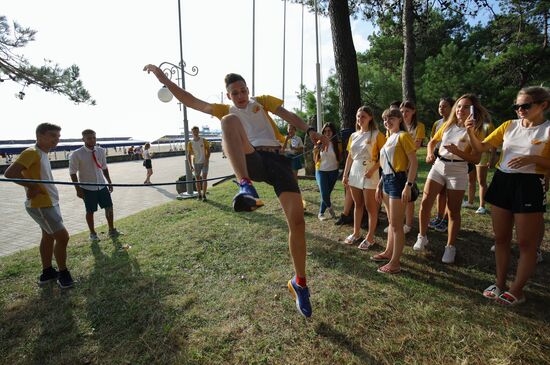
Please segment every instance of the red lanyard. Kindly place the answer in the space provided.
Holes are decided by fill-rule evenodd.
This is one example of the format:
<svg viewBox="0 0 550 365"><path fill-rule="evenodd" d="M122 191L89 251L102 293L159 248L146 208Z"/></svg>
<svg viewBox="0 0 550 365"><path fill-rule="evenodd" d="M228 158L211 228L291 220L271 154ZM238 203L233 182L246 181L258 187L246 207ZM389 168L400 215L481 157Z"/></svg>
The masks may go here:
<svg viewBox="0 0 550 365"><path fill-rule="evenodd" d="M96 149L92 150L92 157L96 165L99 169L102 169L102 167L98 162L95 154L95 150Z"/></svg>

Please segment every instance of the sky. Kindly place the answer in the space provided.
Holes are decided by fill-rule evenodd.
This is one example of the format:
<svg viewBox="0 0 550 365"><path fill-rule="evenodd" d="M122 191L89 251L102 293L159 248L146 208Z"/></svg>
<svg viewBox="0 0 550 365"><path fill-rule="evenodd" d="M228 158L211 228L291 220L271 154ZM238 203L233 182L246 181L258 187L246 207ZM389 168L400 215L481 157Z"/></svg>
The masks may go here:
<svg viewBox="0 0 550 365"><path fill-rule="evenodd" d="M45 121L60 125L62 138L80 138L82 129L93 128L99 137L132 137L145 140L153 140L164 135L183 133L183 114L176 101L164 103L158 99L157 93L161 85L153 75L142 71L144 64L178 63L180 58L177 0L135 1L3 0L0 15L38 31L35 40L17 51L38 67L48 58L64 68L74 64L79 66L84 85L98 105L75 104L65 96L46 92L33 86L23 89L26 95L23 101L15 97L23 86L9 81L0 84L0 103L1 117L0 140L17 139L33 139L36 125ZM226 73L235 72L244 76L252 93L252 0L180 0L183 38L183 57L188 69L198 67L198 75L185 77L186 89L197 97L208 102L227 102L223 81ZM283 98L283 34L284 2L280 0L257 0L256 4L255 61L254 91L256 95L269 94L283 99L288 110L301 107L296 95L300 85L302 5L287 3L285 74L285 90ZM306 9L304 17L304 83L308 89L314 90L316 77L315 16ZM323 83L335 68L329 19L319 16L321 78ZM373 29L366 21L352 21L352 30L356 51L363 52L368 48L368 36ZM190 128L195 125L220 130L219 119L188 109L187 117Z"/></svg>

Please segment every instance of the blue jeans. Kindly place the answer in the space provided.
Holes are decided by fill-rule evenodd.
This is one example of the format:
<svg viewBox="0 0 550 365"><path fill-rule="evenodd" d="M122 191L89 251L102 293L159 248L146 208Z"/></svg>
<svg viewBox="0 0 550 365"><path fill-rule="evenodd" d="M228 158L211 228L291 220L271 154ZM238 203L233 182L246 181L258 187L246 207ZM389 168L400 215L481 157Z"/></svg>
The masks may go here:
<svg viewBox="0 0 550 365"><path fill-rule="evenodd" d="M331 203L330 196L334 188L336 182L338 178L338 170L328 171L322 171L316 170L315 174L317 183L319 187L321 195L320 214L323 214L327 208L331 207Z"/></svg>

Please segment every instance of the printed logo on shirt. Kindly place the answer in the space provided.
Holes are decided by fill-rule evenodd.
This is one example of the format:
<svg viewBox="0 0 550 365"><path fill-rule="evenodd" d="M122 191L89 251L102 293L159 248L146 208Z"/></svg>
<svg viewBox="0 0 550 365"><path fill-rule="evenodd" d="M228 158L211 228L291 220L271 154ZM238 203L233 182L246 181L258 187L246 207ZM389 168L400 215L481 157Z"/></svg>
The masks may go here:
<svg viewBox="0 0 550 365"><path fill-rule="evenodd" d="M256 112L260 111L260 107L257 105L255 106L254 106L252 110L253 112L254 113L258 113Z"/></svg>
<svg viewBox="0 0 550 365"><path fill-rule="evenodd" d="M534 138L531 142L531 144L536 145L543 144L541 143L546 143L547 141L535 139Z"/></svg>

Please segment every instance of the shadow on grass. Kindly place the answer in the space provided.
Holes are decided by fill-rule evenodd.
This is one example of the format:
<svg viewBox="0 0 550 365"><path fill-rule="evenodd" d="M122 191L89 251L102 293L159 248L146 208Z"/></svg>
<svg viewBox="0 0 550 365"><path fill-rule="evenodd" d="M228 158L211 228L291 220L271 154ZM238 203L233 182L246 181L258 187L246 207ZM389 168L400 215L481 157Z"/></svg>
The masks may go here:
<svg viewBox="0 0 550 365"><path fill-rule="evenodd" d="M464 247L465 257L455 265L446 265L440 262L444 244L439 247L431 247L427 254L420 254L410 253L410 249L406 249L402 259L402 273L394 277L376 273L376 268L382 264L371 262L368 257L378 250L370 251L365 255L354 247L346 246L333 240L308 233L308 242L315 241L307 247L317 264L381 285L391 285L396 287L408 297L415 297L418 285L410 285L410 279L421 285L428 285L460 298L469 298L471 305L475 306L488 304L487 300L481 296L482 290L492 283L486 279L486 275L494 275L494 259L491 253L482 241L486 238L474 232L469 232L469 237L461 240L467 240L475 236L479 236L470 246L471 252L466 251L467 242L457 242L457 247ZM550 307L549 287L546 274L533 276L527 287L528 303L516 309L517 313L532 320L543 322L550 322L550 317L546 308Z"/></svg>
<svg viewBox="0 0 550 365"><path fill-rule="evenodd" d="M175 291L171 285L161 276L156 277L143 274L136 259L129 254L130 247L121 245L118 239L112 239L114 249L111 254L106 254L96 241L90 245L95 262L92 270L79 289L86 302L86 317L90 327L90 335L98 346L94 352L95 362L101 362L107 359L123 359L129 363L168 363L178 347L173 337L168 335L172 326L170 309L163 306L163 299ZM174 350L167 353L166 348ZM190 306L194 303L190 302L186 306Z"/></svg>
<svg viewBox="0 0 550 365"><path fill-rule="evenodd" d="M360 359L362 364L375 365L382 364L367 352L361 348L360 344L355 341L347 336L343 333L333 328L330 324L324 322L320 322L317 326L315 330L317 334L325 338L326 338L337 346L345 349Z"/></svg>

